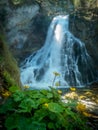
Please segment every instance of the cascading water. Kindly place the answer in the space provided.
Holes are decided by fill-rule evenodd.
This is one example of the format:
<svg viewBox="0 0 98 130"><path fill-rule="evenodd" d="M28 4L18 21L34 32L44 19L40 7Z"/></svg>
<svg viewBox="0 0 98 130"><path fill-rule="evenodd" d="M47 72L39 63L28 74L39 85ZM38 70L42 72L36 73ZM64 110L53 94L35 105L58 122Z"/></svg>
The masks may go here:
<svg viewBox="0 0 98 130"><path fill-rule="evenodd" d="M28 85L34 89L39 89L43 88L47 89L49 85L50 86L51 86L54 78L54 76L53 72L57 72L61 75L55 79L55 83L59 81L60 87L64 88L72 86L81 87L90 84L90 83L95 81L97 76L93 66L92 61L86 50L84 43L72 35L68 29L69 20L69 16L68 15L66 16L58 16L54 18L50 25L47 36L46 41L43 47L38 51L27 58L26 59L22 64L21 69L21 81L23 85Z"/></svg>

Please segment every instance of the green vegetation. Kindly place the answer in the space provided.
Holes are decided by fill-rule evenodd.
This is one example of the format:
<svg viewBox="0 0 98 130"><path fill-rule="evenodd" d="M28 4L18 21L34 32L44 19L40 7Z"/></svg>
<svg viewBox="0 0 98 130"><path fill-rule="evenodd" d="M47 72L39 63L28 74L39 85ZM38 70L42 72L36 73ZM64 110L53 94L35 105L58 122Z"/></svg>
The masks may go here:
<svg viewBox="0 0 98 130"><path fill-rule="evenodd" d="M58 130L62 129L67 130L72 130L76 129L81 130L86 130L90 127L86 126L87 120L80 111L84 111L85 107L84 105L78 104L77 103L75 100L69 99L68 98L67 103L62 102L61 96L62 92L61 90L54 89L54 88L50 86L49 88L51 89L47 90L31 90L30 91L29 86L24 86L24 89L22 90L17 87L12 86L8 88L10 89L8 90L3 90L1 94L4 99L4 104L3 102L0 108L0 114L2 114L6 117L4 122L4 126L5 126L7 130L11 130L15 129L20 130L24 129L25 130L52 130ZM54 73L53 85L54 84L56 77L60 75L60 74L56 72L52 72ZM11 81L9 74L6 79L7 84L9 85ZM75 91L75 88L71 88L70 87L71 91ZM59 84L55 85L58 86L58 85Z"/></svg>
<svg viewBox="0 0 98 130"><path fill-rule="evenodd" d="M6 44L3 36L0 36L0 77L4 80L2 81L6 84L7 81L7 86L5 87L10 87L12 85L17 85L21 86L20 80L19 77L20 77L19 70L17 66L17 63L11 54L7 46L7 44Z"/></svg>
<svg viewBox="0 0 98 130"><path fill-rule="evenodd" d="M3 36L0 36L0 98L1 100L2 97L3 102L0 101L0 113L2 118L2 114L5 117L4 124L7 130L11 130L15 129L20 130L52 130L77 130L75 129L82 130L86 130L90 129L87 124L88 122L87 118L85 116L89 117L93 115L86 112L85 111L86 107L85 105L81 103L77 103L76 99L82 100L81 99L86 99L86 96L80 96L75 93L75 88L73 87L70 88L71 91L68 96L66 93L64 100L68 102L62 102L61 96L62 92L59 90L54 89L50 86L50 90L29 90L29 86L24 86L24 90L20 89L21 84L19 78L20 77L19 72L16 61L15 60L12 56L6 44ZM72 13L76 13L80 11L84 13L84 11L86 15L83 14L83 17L88 20L88 18L96 17L96 22L97 20L97 9L98 8L93 9L93 14L91 9L91 13L88 13L88 8L96 6L97 7L96 0L83 1L79 0L71 0L67 1L63 0L62 1L58 0L49 0L50 3L58 9L59 5L64 8L62 10L69 8L68 3L72 3L76 12ZM55 13L55 9L53 13L52 9L45 5L45 1L47 4L47 0L10 0L11 2L14 6L26 4L26 2L31 1L32 4L37 3L38 3L41 7L45 8L43 7L49 8L46 12L43 9L43 12L48 14L50 14L48 16L52 14L54 15ZM5 22L4 22L6 14L6 10L1 8L0 13L0 18L3 20L1 21L3 26L5 25ZM60 86L59 82L54 82L56 78L59 74L55 72L54 73L55 76L53 80L52 86ZM47 27L46 23L50 22L46 16L45 22L43 22L43 27L41 24L41 27L38 20L38 27L42 29L45 25ZM87 6L87 11L81 9L84 9L84 4L86 8ZM96 33L97 31L97 25L95 24ZM82 14L79 13L78 15L82 17ZM91 99L95 100L95 96ZM98 104L98 101L96 97L96 101ZM91 96L89 92L85 94L89 94ZM44 6L41 6L43 3ZM81 10L78 9L80 8ZM94 120L94 115L93 118Z"/></svg>
<svg viewBox="0 0 98 130"><path fill-rule="evenodd" d="M12 4L17 5L22 4L26 1L24 0L11 0Z"/></svg>
<svg viewBox="0 0 98 130"><path fill-rule="evenodd" d="M50 129L54 130L58 130L62 129L67 130L72 130L76 129L81 130L85 130L89 129L86 125L86 121L84 117L77 112L76 109L77 103L72 100L70 100L66 103L64 103L61 101L61 97L60 90L57 90L51 87L50 86L50 90L29 90L27 86L24 86L24 91L20 90L16 87L11 87L9 90L9 98L7 98L5 103L0 107L0 113L4 114L6 116L5 125L7 129L7 130L11 130L15 129L20 130L24 129L25 130L50 130ZM6 91L5 97L7 93L7 97L8 95L8 93Z"/></svg>
<svg viewBox="0 0 98 130"><path fill-rule="evenodd" d="M3 102L0 102L0 109L1 121L4 116L5 118L3 122L7 130L11 130L15 129L20 130L24 129L25 130L53 130L58 130L62 129L67 130L72 130L76 129L81 130L86 130L90 128L86 125L87 120L80 111L76 111L81 109L84 110L86 106L77 103L75 100L69 99L68 98L67 103L62 102L61 96L62 92L51 87L50 86L50 90L29 90L29 86L24 86L24 90L21 90L20 87L17 87L17 84L19 84L19 72L15 61L11 55L4 41L3 37L0 37L0 65L0 97L2 97ZM59 83L54 84L55 80L57 76L60 76L60 74L56 72L54 72L54 77L52 85L59 86ZM73 88L71 88L71 90L76 90Z"/></svg>

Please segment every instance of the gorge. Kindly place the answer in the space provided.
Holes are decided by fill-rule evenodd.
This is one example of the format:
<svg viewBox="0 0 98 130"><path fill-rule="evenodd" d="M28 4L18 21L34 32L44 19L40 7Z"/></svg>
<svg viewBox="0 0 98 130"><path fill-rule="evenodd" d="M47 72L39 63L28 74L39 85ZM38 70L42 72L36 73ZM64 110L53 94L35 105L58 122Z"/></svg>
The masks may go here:
<svg viewBox="0 0 98 130"><path fill-rule="evenodd" d="M0 0L0 129L4 129L31 130L52 130L50 129L57 130L98 130L98 0Z"/></svg>
<svg viewBox="0 0 98 130"><path fill-rule="evenodd" d="M93 62L87 51L84 43L82 42L72 34L69 30L69 17L68 15L64 16L60 15L53 18L53 19L48 30L47 37L44 45L41 49L36 52L32 54L27 58L25 60L22 64L21 67L21 81L23 85L27 85L33 88L34 89L44 88L48 88L52 84L54 77L53 73L56 72L60 74L55 80L55 85L58 81L60 87L64 88L72 86L79 87L84 87L88 85L97 80L97 74L94 68L93 63Z"/></svg>
<svg viewBox="0 0 98 130"><path fill-rule="evenodd" d="M25 75L22 73L26 73L25 76L21 76L22 84L28 84L32 86L32 79L34 79L34 83L39 82L39 83L44 81L49 82L47 86L51 85L53 80L54 76L53 72L57 72L61 75L56 78L56 82L62 86L83 86L88 85L92 83L97 80L98 62L98 43L97 45L98 37L97 38L98 30L98 25L97 27L98 20L97 16L98 12L97 8L98 4L97 0L91 1L93 0L83 1L80 0L76 1L71 0L67 1L55 1L47 0L49 1L37 0L18 0L18 2L15 0L1 0L0 5L0 24L1 32L4 32L6 39L6 43L9 47L9 49L14 57L17 61L19 67L21 65L21 75ZM29 80L26 71L30 71L30 67L33 74ZM53 28L49 29L48 34L47 33L48 28L51 21L51 27L54 23ZM66 18L65 23L63 18L63 17L67 17ZM69 14L69 17L64 15ZM63 23L61 20L58 19L63 19ZM53 17L55 20L52 21ZM46 37L45 45L44 42ZM24 61L25 57L27 59ZM67 25L64 24L66 23L67 21ZM47 34L47 39L46 36Z"/></svg>

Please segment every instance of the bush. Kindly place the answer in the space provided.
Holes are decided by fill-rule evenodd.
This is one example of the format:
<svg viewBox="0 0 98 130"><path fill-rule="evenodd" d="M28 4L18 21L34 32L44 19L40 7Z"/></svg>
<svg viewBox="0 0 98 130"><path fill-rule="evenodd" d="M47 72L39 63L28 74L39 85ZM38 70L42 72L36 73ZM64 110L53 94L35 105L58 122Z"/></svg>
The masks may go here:
<svg viewBox="0 0 98 130"><path fill-rule="evenodd" d="M5 127L9 130L17 129L18 130L51 130L49 129L56 130L62 130L60 129L69 130L77 130L75 129L82 130L87 130L88 128L86 125L86 121L83 116L76 112L75 109L75 108L77 104L71 101L71 100L66 103L63 103L61 100L61 94L59 89L59 91L51 87L50 86L50 90L29 90L27 86L26 85L24 91L17 89L19 88L12 87L10 88L10 92L11 94L4 104L0 106L0 113L3 113L6 117L5 123Z"/></svg>

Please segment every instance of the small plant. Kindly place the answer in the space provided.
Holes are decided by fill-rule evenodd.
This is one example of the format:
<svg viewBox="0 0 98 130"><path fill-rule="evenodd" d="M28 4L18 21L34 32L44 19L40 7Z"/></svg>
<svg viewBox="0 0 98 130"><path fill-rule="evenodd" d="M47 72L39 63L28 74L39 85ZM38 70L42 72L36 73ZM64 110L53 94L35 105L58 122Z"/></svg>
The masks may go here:
<svg viewBox="0 0 98 130"><path fill-rule="evenodd" d="M58 130L62 129L67 130L72 130L76 129L81 130L87 130L88 128L86 125L85 120L83 116L76 112L74 112L76 106L77 105L72 103L74 102L63 103L61 100L61 93L60 89L59 91L53 88L49 90L29 90L23 91L15 87L11 87L9 91L11 93L5 103L1 105L0 109L0 113L1 113L5 114L6 118L5 123L5 127L9 130L17 129L18 130L41 130Z"/></svg>
<svg viewBox="0 0 98 130"><path fill-rule="evenodd" d="M54 83L56 87L57 86L60 86L60 83L58 82L55 83L55 81L57 76L59 76L61 75L57 72L53 72L54 76L53 83L52 81L52 86L54 86Z"/></svg>

